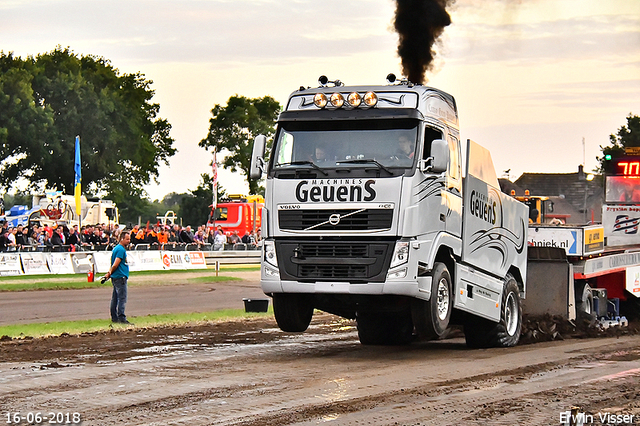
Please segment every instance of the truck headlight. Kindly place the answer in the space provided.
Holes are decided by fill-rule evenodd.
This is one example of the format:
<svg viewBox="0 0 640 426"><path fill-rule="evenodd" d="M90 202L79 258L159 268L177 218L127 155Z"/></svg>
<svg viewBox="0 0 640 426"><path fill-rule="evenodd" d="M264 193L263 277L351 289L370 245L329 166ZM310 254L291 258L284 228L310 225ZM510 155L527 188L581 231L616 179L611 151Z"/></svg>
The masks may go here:
<svg viewBox="0 0 640 426"><path fill-rule="evenodd" d="M398 241L396 243L390 266L390 268L396 267L408 262L409 252L409 242L403 241Z"/></svg>
<svg viewBox="0 0 640 426"><path fill-rule="evenodd" d="M264 261L276 268L278 268L278 265L274 241L270 240L264 240Z"/></svg>

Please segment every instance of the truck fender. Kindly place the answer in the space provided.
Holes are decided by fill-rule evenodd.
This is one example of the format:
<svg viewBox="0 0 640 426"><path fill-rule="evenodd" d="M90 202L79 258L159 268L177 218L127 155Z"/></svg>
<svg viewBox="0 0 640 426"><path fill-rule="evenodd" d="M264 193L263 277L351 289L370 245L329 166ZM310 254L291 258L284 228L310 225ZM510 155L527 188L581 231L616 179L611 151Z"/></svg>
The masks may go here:
<svg viewBox="0 0 640 426"><path fill-rule="evenodd" d="M429 252L427 259L427 264L426 266L428 270L433 269L436 259L438 253L443 246L449 248L452 254L457 257L461 257L462 247L462 239L451 234L443 232L440 232L434 239Z"/></svg>

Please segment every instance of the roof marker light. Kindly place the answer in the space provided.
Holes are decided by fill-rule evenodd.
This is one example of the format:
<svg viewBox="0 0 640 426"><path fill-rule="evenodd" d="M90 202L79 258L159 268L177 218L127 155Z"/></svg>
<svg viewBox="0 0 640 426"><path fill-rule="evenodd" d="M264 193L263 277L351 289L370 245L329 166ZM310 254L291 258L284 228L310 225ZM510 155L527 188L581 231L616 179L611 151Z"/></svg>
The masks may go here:
<svg viewBox="0 0 640 426"><path fill-rule="evenodd" d="M378 101L378 99L377 95L373 92L367 92L364 97L364 102L366 106L372 107L376 105Z"/></svg>
<svg viewBox="0 0 640 426"><path fill-rule="evenodd" d="M337 108L341 108L344 104L344 99L343 95L337 92L331 95L330 100L331 104L335 107Z"/></svg>
<svg viewBox="0 0 640 426"><path fill-rule="evenodd" d="M327 104L327 98L325 94L321 93L316 93L314 96L313 101L316 106L320 108L324 108Z"/></svg>
<svg viewBox="0 0 640 426"><path fill-rule="evenodd" d="M359 93L355 92L353 92L348 95L347 100L348 104L353 107L355 108L359 106L360 105L362 101L362 97Z"/></svg>

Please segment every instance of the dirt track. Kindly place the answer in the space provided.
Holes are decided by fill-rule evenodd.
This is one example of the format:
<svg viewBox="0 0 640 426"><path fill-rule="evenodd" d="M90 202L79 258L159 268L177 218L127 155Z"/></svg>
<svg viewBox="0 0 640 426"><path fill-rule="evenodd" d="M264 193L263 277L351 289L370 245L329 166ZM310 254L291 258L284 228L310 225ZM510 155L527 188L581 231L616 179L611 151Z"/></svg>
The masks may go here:
<svg viewBox="0 0 640 426"><path fill-rule="evenodd" d="M566 335L566 340L525 345L507 349L468 350L460 337L437 342L417 342L407 347L376 347L359 345L354 324L326 314L315 315L310 331L297 335L280 332L272 319L255 319L187 327L140 330L122 328L105 333L31 340L0 341L0 414L4 423L8 412L80 413L85 425L141 424L148 425L286 425L291 424L388 425L559 425L561 413L576 405L595 420L591 424L601 424L599 414L635 415L631 424L640 424L640 336L634 335L583 340Z"/></svg>
<svg viewBox="0 0 640 426"><path fill-rule="evenodd" d="M153 314L192 312L203 312L224 309L243 309L243 298L266 298L259 284L259 271L243 272L229 272L219 274L243 279L243 281L236 281L201 283L193 283L194 279L215 276L215 272L204 271L187 273L167 274L161 277L167 282L158 282L158 275L136 276L129 280L136 285L130 285L126 313L130 316L142 316ZM112 287L109 283L101 287L81 290L56 290L0 293L0 325L67 320L109 319L109 309Z"/></svg>

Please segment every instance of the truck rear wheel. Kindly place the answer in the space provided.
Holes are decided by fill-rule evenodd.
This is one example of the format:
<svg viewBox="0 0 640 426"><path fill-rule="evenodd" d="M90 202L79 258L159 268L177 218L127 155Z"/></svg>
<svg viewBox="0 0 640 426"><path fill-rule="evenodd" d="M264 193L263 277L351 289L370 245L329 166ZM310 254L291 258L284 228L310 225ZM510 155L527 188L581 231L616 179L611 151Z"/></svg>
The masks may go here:
<svg viewBox="0 0 640 426"><path fill-rule="evenodd" d="M518 342L520 337L522 324L522 308L519 290L516 280L510 274L506 276L502 297L500 322L496 323L485 319L470 316L465 322L464 328L466 345L473 348L490 347L508 347L515 346Z"/></svg>
<svg viewBox="0 0 640 426"><path fill-rule="evenodd" d="M314 309L311 296L303 294L273 293L273 306L275 319L280 329L286 332L304 332L308 327L312 318Z"/></svg>
<svg viewBox="0 0 640 426"><path fill-rule="evenodd" d="M413 338L413 324L411 320L411 316L407 313L391 313L369 312L357 312L356 317L359 341L364 345L405 345L410 343Z"/></svg>
<svg viewBox="0 0 640 426"><path fill-rule="evenodd" d="M594 302L592 290L588 283L580 283L576 285L576 318L579 326L580 325L588 327L594 325L596 320L596 315L594 306Z"/></svg>
<svg viewBox="0 0 640 426"><path fill-rule="evenodd" d="M411 314L418 336L424 339L432 340L444 337L446 336L452 311L452 284L450 275L446 265L444 263L436 262L432 271L431 297L429 301L417 299L412 300L411 309Z"/></svg>

